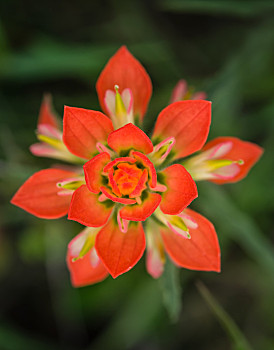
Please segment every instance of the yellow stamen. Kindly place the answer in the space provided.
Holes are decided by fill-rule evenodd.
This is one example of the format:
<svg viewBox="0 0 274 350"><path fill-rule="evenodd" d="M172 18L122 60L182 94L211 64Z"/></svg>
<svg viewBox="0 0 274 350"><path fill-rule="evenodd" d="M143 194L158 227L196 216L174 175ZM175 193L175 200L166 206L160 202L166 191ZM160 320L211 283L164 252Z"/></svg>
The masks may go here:
<svg viewBox="0 0 274 350"><path fill-rule="evenodd" d="M62 141L51 137L40 134L37 135L38 140L39 140L48 144L56 149L62 150L64 149L64 145Z"/></svg>
<svg viewBox="0 0 274 350"><path fill-rule="evenodd" d="M207 160L206 163L209 168L210 171L212 172L218 169L232 164L235 163L235 162L231 160L221 159L218 159L214 160Z"/></svg>
<svg viewBox="0 0 274 350"><path fill-rule="evenodd" d="M169 223L181 229L186 232L188 232L188 229L182 218L181 218L178 216L173 215L173 216L170 217L168 221L169 221Z"/></svg>
<svg viewBox="0 0 274 350"><path fill-rule="evenodd" d="M84 244L78 256L78 257L73 258L73 261L77 261L79 259L84 257L93 247L95 243L95 239L96 235L92 234L90 235L88 235Z"/></svg>
<svg viewBox="0 0 274 350"><path fill-rule="evenodd" d="M86 182L83 181L74 181L70 182L66 184L59 186L65 189L74 190L78 189L78 188Z"/></svg>
<svg viewBox="0 0 274 350"><path fill-rule="evenodd" d="M123 101L121 96L119 92L119 86L117 85L115 85L116 94L115 99L115 113L118 118L122 118L126 116L127 112Z"/></svg>

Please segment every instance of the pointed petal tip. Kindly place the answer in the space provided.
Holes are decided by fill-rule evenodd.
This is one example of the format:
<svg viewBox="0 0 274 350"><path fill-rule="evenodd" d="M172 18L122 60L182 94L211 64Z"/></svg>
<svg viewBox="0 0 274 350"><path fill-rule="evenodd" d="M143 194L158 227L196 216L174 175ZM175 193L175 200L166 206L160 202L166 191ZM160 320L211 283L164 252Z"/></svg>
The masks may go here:
<svg viewBox="0 0 274 350"><path fill-rule="evenodd" d="M131 54L126 45L122 45L117 51L116 53L127 53Z"/></svg>
<svg viewBox="0 0 274 350"><path fill-rule="evenodd" d="M56 115L53 110L52 103L52 97L50 93L45 93L47 94L44 94L40 108L38 119L38 127L39 129L39 125L43 124L50 125L55 128L59 130L59 121Z"/></svg>
<svg viewBox="0 0 274 350"><path fill-rule="evenodd" d="M11 200L12 204L19 207L33 215L40 218L51 219L59 218L67 214L71 199L71 195L65 196L58 196L58 192L59 190L56 185L59 182L63 180L78 175L72 172L59 169L45 169L35 173L28 179L25 182L16 192Z"/></svg>
<svg viewBox="0 0 274 350"><path fill-rule="evenodd" d="M141 64L131 53L126 46L122 45L108 61L101 73L96 83L96 89L102 109L106 111L104 100L105 94L108 89L113 90L115 84L119 86L121 93L124 89L128 88L132 91L134 104L133 103L134 114L139 116L141 120L146 112L152 91L152 84L149 76L145 69Z"/></svg>

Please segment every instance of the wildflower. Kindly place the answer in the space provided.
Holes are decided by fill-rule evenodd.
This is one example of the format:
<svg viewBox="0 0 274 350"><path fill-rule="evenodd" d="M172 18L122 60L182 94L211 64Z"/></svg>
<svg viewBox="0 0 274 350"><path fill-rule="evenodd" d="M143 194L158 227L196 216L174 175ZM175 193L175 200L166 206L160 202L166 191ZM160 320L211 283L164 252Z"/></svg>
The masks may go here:
<svg viewBox="0 0 274 350"><path fill-rule="evenodd" d="M147 270L156 279L163 273L166 252L178 266L196 270L220 271L220 250L214 226L205 218L187 207L197 196L197 189L194 180L208 180L216 182L236 181L244 177L263 151L258 146L232 138L221 138L205 144L208 134L211 118L211 103L204 100L188 100L175 102L166 107L158 116L151 139L136 125L142 123L152 91L151 81L145 70L126 48L122 47L109 61L98 79L96 86L101 107L106 114L96 111L66 106L64 112L62 138L55 136L56 127L52 125L52 119L38 123L38 138L46 144L38 147L47 147L49 157L53 147L55 153L57 143L62 150L58 155L59 159L65 159L74 164L82 163L83 168L76 167L71 169L46 169L35 174L25 182L12 199L12 203L39 217L51 219L68 214L68 218L84 225L85 229L71 241L68 247L67 262L71 275L72 285L79 286L99 282L111 274L114 278L131 269L140 259L147 247ZM181 159L201 150L199 154L187 159L183 167ZM39 126L43 123L54 128L45 127L39 134ZM44 130L51 130L50 134L45 135Z"/></svg>
<svg viewBox="0 0 274 350"><path fill-rule="evenodd" d="M180 79L174 88L171 95L170 102L171 103L172 103L183 100L203 100L207 98L206 93L202 91L194 92L194 89L191 87L189 88L187 83L186 80Z"/></svg>

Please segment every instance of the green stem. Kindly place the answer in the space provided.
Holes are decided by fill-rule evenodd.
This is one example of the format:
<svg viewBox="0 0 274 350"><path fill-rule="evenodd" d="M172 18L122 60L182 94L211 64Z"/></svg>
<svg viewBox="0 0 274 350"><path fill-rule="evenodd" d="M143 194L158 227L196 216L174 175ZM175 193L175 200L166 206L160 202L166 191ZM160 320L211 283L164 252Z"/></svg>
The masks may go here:
<svg viewBox="0 0 274 350"><path fill-rule="evenodd" d="M216 317L224 329L233 341L234 348L237 350L253 350L249 344L244 335L233 320L222 307L202 282L198 281L196 284L198 290L201 295L206 302L212 312Z"/></svg>

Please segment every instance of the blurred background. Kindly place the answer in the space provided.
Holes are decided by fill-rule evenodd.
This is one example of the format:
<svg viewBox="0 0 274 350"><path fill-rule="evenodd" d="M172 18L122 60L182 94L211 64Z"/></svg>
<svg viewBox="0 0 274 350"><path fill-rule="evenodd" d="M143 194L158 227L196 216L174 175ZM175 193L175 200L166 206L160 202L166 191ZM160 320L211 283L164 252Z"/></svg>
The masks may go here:
<svg viewBox="0 0 274 350"><path fill-rule="evenodd" d="M0 350L141 349L201 349L206 350L247 349L274 350L273 209L274 91L274 1L218 1L164 0L140 1L88 0L69 1L0 0L0 121L1 125L0 162ZM154 91L146 118L145 129L149 133L160 110L168 103L172 89L179 79L183 78L198 91L205 91L213 104L213 119L209 138L231 135L256 143L265 148L265 154L246 179L234 185L217 186L209 183L198 183L199 197L192 206L214 223L219 237L222 253L222 274L178 270L170 272L170 282L154 280L145 272L144 257L133 270L115 280L110 277L101 284L78 289L71 287L65 263L66 247L71 238L81 230L81 225L64 219L53 221L40 220L8 203L18 188L33 172L50 166L56 161L34 158L27 149L36 140L35 131L40 104L44 93L50 91L57 112L62 116L64 104L91 109L100 109L95 89L96 79L107 61L122 44L126 44L130 50L145 66L152 79Z"/></svg>

